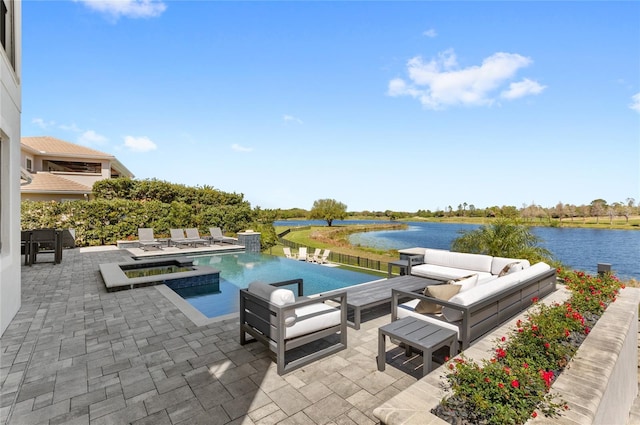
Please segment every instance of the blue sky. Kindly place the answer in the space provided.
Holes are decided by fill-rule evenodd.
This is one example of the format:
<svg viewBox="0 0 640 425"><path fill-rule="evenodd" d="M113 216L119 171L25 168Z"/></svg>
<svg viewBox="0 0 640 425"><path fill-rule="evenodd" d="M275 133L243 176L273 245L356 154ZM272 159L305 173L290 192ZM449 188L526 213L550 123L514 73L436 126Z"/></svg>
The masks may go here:
<svg viewBox="0 0 640 425"><path fill-rule="evenodd" d="M195 186L208 185L229 192L243 193L253 207L310 209L315 199L332 198L345 203L350 211L441 209L465 203L476 206L586 204L599 197L611 203L640 198L640 2L266 2L80 0L76 1L23 1L22 136L48 135L113 154L139 178L154 178Z"/></svg>

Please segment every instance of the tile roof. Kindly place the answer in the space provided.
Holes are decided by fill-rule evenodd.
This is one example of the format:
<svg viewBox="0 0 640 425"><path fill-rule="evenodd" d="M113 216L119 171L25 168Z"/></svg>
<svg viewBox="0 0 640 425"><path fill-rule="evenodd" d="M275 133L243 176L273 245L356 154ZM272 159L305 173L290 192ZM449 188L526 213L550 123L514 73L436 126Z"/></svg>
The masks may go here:
<svg viewBox="0 0 640 425"><path fill-rule="evenodd" d="M21 186L21 192L33 192L40 193L44 192L55 193L91 193L92 188L87 186L57 175L45 172L39 172L31 175L32 179L31 183L23 186Z"/></svg>
<svg viewBox="0 0 640 425"><path fill-rule="evenodd" d="M41 154L59 154L78 156L89 156L103 158L114 158L114 156L106 153L83 146L71 143L49 136L40 136L36 137L21 137L21 144Z"/></svg>

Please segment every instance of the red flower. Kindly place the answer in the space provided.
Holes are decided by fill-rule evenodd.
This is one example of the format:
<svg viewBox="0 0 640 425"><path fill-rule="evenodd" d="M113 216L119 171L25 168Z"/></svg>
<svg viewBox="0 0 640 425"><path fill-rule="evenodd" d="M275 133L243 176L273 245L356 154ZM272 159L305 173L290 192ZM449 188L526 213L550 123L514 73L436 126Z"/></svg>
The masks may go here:
<svg viewBox="0 0 640 425"><path fill-rule="evenodd" d="M534 411L531 415L532 418L536 418L537 416L537 412Z"/></svg>
<svg viewBox="0 0 640 425"><path fill-rule="evenodd" d="M518 380L512 380L511 382L511 386L514 388L518 388L519 387L519 383Z"/></svg>
<svg viewBox="0 0 640 425"><path fill-rule="evenodd" d="M547 388L550 387L551 383L552 378L553 380L554 375L552 371L544 371L540 370L539 372L542 379L544 380L547 387Z"/></svg>
<svg viewBox="0 0 640 425"><path fill-rule="evenodd" d="M531 301L533 302L531 303L536 303L540 300L539 299L538 297L533 297Z"/></svg>
<svg viewBox="0 0 640 425"><path fill-rule="evenodd" d="M545 348L548 349L550 348L550 344L547 342L545 342L544 345Z"/></svg>
<svg viewBox="0 0 640 425"><path fill-rule="evenodd" d="M506 351L504 349L500 348L498 348L497 350L496 348L497 357L500 358L504 358L506 355Z"/></svg>
<svg viewBox="0 0 640 425"><path fill-rule="evenodd" d="M491 381L489 377L485 377L484 380L484 382L489 383Z"/></svg>
<svg viewBox="0 0 640 425"><path fill-rule="evenodd" d="M506 340L505 336L502 336L501 341L505 342L504 341Z"/></svg>
<svg viewBox="0 0 640 425"><path fill-rule="evenodd" d="M524 363L523 366L523 368L527 369L529 367L528 363Z"/></svg>
<svg viewBox="0 0 640 425"><path fill-rule="evenodd" d="M449 365L449 369L453 370L455 366L453 365L455 364L451 363Z"/></svg>
<svg viewBox="0 0 640 425"><path fill-rule="evenodd" d="M500 388L504 388L504 384L502 383L498 383L498 387Z"/></svg>
<svg viewBox="0 0 640 425"><path fill-rule="evenodd" d="M569 337L570 333L566 328L565 331L565 337Z"/></svg>
<svg viewBox="0 0 640 425"><path fill-rule="evenodd" d="M588 334L590 333L590 329L589 327L585 327L585 334L589 335Z"/></svg>
<svg viewBox="0 0 640 425"><path fill-rule="evenodd" d="M444 360L446 361L444 362L449 361L449 356L445 356Z"/></svg>

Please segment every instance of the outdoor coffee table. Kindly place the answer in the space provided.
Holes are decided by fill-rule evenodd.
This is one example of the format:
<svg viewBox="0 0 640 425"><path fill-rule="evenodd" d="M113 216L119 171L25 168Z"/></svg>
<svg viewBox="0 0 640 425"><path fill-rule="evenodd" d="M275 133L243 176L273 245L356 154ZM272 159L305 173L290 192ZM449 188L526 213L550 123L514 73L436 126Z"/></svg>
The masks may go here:
<svg viewBox="0 0 640 425"><path fill-rule="evenodd" d="M429 322L412 317L405 317L405 318L392 322L379 328L378 337L378 348L377 365L379 371L384 371L386 364L386 343L385 336L399 341L405 344L405 355L410 356L413 348L423 351L423 375L428 374L432 368L432 358L433 352L445 346L449 346L450 357L454 357L457 353L458 346L457 335L455 331L434 324Z"/></svg>
<svg viewBox="0 0 640 425"><path fill-rule="evenodd" d="M353 311L353 322L348 322L349 326L357 330L360 329L362 310L390 302L392 295L392 289L397 289L410 292L423 290L425 286L442 284L444 282L410 275L405 275L389 279L385 279L345 288L347 295L347 309Z"/></svg>

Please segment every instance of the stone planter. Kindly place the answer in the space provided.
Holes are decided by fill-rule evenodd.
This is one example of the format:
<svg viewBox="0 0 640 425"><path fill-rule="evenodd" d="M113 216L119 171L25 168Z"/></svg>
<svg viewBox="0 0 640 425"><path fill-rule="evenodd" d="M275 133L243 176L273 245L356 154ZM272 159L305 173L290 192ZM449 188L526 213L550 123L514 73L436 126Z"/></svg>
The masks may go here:
<svg viewBox="0 0 640 425"><path fill-rule="evenodd" d="M528 421L529 425L552 424L597 424L608 423L627 424L630 409L638 393L638 346L638 306L640 302L640 289L626 287L615 302L610 305L572 359L568 366L553 384L552 391L566 401L570 408L558 418L547 418L542 415ZM429 412L446 394L442 387L446 371L444 365L432 372L373 411L383 425L432 424L444 425L448 423ZM491 356L494 341L514 328L516 321L525 315L520 315L499 328L464 352L466 356L477 361ZM568 298L568 292L562 288L542 301L546 303L562 302Z"/></svg>

